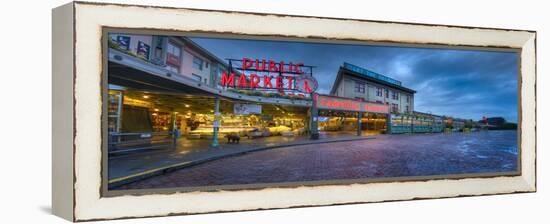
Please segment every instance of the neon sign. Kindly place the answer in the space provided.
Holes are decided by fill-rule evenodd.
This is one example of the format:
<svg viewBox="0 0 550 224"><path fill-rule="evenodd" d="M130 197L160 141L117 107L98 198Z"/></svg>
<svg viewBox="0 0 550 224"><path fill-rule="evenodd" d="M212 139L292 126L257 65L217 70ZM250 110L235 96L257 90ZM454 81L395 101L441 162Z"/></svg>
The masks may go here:
<svg viewBox="0 0 550 224"><path fill-rule="evenodd" d="M385 113L385 114L389 113L389 106L387 105L375 103L359 101L355 100L329 96L316 94L314 98L316 102L319 109L339 110L352 111L362 112Z"/></svg>
<svg viewBox="0 0 550 224"><path fill-rule="evenodd" d="M220 85L224 87L229 87L243 89L260 89L267 90L290 91L297 91L309 94L315 92L318 86L317 82L312 75L313 66L307 66L302 63L292 63L294 62L285 63L284 61L276 62L272 60L261 60L257 59L243 58L242 60L228 59L229 63L229 72L223 72L220 81ZM236 64L236 68L232 66Z"/></svg>

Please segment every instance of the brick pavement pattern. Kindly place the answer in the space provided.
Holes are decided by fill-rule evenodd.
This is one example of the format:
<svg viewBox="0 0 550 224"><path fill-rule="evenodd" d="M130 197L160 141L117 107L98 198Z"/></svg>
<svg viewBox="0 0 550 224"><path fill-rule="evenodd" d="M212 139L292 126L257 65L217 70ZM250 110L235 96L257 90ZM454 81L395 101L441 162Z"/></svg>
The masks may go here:
<svg viewBox="0 0 550 224"><path fill-rule="evenodd" d="M486 132L441 134L399 135L384 135L378 136L374 139L357 141L307 145L302 146L279 148L226 158L178 170L160 176L156 176L119 187L116 189L144 189L247 184L292 182L347 179L391 177L438 175L497 172L517 171L517 135L515 131L484 131Z"/></svg>

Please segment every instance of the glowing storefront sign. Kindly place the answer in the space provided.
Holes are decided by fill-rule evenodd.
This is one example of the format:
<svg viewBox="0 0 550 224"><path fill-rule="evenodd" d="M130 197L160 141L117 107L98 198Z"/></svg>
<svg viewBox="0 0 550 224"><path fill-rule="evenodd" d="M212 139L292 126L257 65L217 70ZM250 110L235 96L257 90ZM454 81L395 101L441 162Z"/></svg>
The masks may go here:
<svg viewBox="0 0 550 224"><path fill-rule="evenodd" d="M294 62L285 63L284 61L278 62L271 60L264 60L244 58L241 60L229 59L230 65L231 67L235 63L241 63L234 68L230 67L236 71L223 72L220 81L220 86L244 89L257 89L272 90L293 91L297 91L308 94L313 92L317 89L318 85L317 81L312 77L311 70L312 66L307 66L302 63L292 63ZM305 68L309 68L309 73L302 70Z"/></svg>
<svg viewBox="0 0 550 224"><path fill-rule="evenodd" d="M318 109L339 110L350 111L365 112L380 113L389 114L389 106L387 105L375 103L359 101L355 100L342 98L338 97L334 97L323 95L317 95L313 98L316 100Z"/></svg>

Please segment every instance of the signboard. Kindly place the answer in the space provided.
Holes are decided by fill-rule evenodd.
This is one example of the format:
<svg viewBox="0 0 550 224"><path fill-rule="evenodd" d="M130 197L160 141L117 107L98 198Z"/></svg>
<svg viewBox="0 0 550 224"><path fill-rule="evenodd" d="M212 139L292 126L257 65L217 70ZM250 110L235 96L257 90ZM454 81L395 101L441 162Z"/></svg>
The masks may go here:
<svg viewBox="0 0 550 224"><path fill-rule="evenodd" d="M261 114L262 110L262 109L261 105L255 104L247 104L235 103L234 106L234 114L239 115L257 114Z"/></svg>
<svg viewBox="0 0 550 224"><path fill-rule="evenodd" d="M389 106L387 105L377 103L365 102L356 100L337 97L316 94L314 98L316 101L318 109L339 110L351 111L364 112L380 113L389 114Z"/></svg>
<svg viewBox="0 0 550 224"><path fill-rule="evenodd" d="M166 56L166 63L169 64L179 67L181 65L181 61L179 57L170 53L167 53Z"/></svg>
<svg viewBox="0 0 550 224"><path fill-rule="evenodd" d="M220 81L220 86L244 89L260 89L267 90L290 91L296 91L309 94L315 92L318 86L317 82L312 75L313 66L307 66L302 63L292 63L294 62L285 63L284 61L276 62L272 60L264 60L244 58L242 60L232 59L228 59L230 67L229 72L223 71Z"/></svg>
<svg viewBox="0 0 550 224"><path fill-rule="evenodd" d="M128 36L117 36L117 41L119 45L120 48L125 50L129 50L130 48L130 37Z"/></svg>
<svg viewBox="0 0 550 224"><path fill-rule="evenodd" d="M137 54L142 56L146 59L149 59L150 46L140 41L138 41L137 52Z"/></svg>

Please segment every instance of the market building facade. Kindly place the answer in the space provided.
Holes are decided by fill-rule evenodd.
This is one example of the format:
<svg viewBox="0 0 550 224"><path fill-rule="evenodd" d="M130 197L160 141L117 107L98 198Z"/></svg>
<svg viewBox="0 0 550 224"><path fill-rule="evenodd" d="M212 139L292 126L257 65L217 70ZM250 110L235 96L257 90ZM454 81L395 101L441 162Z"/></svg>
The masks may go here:
<svg viewBox="0 0 550 224"><path fill-rule="evenodd" d="M307 92L313 78L297 78L291 81L292 86L288 90L289 78L278 82L281 72L266 71L266 78L272 78L272 87L284 86L285 89L275 88L267 90L261 90L253 88L239 88L244 83L255 83L254 76L249 75L239 80L245 72L238 69L241 65L235 65L235 61L225 61L218 58L186 37L175 37L144 35L110 34L108 40L108 65L107 121L109 153L121 153L156 148L164 148L174 146L180 141L190 141L207 143L216 147L222 139L232 135L251 139L275 136L307 136L309 133L311 98ZM236 76L235 86L224 86L221 81L224 75L232 74ZM292 66L301 70L304 66L297 63Z"/></svg>
<svg viewBox="0 0 550 224"><path fill-rule="evenodd" d="M422 116L422 121L414 110L414 90L401 86L401 82L345 62L338 72L336 80L329 96L316 93L318 85L314 77L314 67L300 62L247 58L222 60L186 37L122 34L110 34L105 42L108 46L107 69L106 117L109 153L123 153L158 148L174 147L178 144L195 144L203 146L218 146L222 140L245 138L250 141L260 138L265 139L272 137L289 137L295 139L319 138L346 135L364 135L390 133L435 132L434 128L420 128L424 124L433 126L435 116ZM410 119L409 115L415 115L415 119Z"/></svg>
<svg viewBox="0 0 550 224"><path fill-rule="evenodd" d="M362 101L379 103L389 105L391 113L402 113L406 114L414 111L414 95L417 91L404 87L400 81L391 78L355 65L348 63L344 63L340 68L337 74L335 82L329 94L341 97L357 99Z"/></svg>

